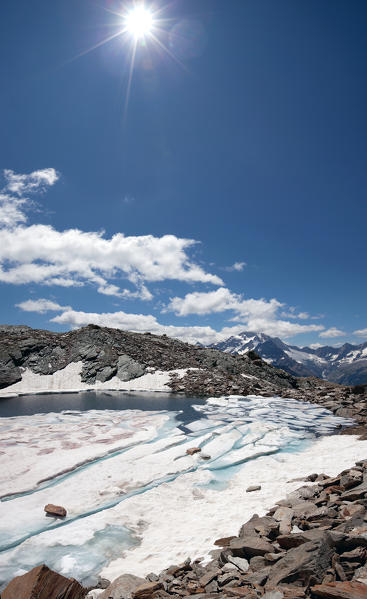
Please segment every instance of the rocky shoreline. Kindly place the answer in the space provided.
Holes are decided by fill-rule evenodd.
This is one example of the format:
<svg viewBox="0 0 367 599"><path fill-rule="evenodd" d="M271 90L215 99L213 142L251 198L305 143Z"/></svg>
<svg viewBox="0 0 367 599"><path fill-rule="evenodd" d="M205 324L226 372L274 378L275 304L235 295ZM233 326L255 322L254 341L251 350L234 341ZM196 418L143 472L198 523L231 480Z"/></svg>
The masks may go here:
<svg viewBox="0 0 367 599"><path fill-rule="evenodd" d="M168 337L130 332L91 325L66 333L58 333L21 326L0 325L0 391L5 392L22 379L25 368L38 375L51 376L72 364L81 363L80 381L93 387L98 382L107 385L110 380L120 381L121 385L127 381L137 381L146 374L156 372L167 373L166 390L190 396L217 397L225 395L261 395L267 397L277 395L318 404L330 410L337 416L354 418L360 428L357 432L363 433L367 422L367 384L350 387L340 385L312 377L297 378L265 362L254 352L239 356L182 342Z"/></svg>
<svg viewBox="0 0 367 599"><path fill-rule="evenodd" d="M252 599L304 599L308 597L332 599L363 599L367 597L367 460L357 462L355 466L332 478L323 473L315 473L308 476L300 487L278 502L261 518L255 513L251 519L241 526L238 535L219 539L214 544L219 548L211 552L211 560L204 565L200 558L169 567L159 574L151 573L145 579L125 573L112 583L101 579L96 589L85 589L73 579L67 579L41 566L22 576L15 578L1 594L1 599L92 599L197 599L229 599L237 597Z"/></svg>

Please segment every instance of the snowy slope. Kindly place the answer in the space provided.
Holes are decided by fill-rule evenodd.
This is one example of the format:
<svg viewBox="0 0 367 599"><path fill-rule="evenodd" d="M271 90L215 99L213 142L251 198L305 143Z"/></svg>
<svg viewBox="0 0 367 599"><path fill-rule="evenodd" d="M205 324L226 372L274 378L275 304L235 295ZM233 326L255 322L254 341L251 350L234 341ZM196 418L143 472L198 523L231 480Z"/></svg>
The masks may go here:
<svg viewBox="0 0 367 599"><path fill-rule="evenodd" d="M246 331L240 334L230 337L226 340L215 345L214 347L228 353L244 354L252 350L259 354L266 361L296 376L315 376L343 384L360 384L367 383L367 342L357 345L347 343L338 348L326 346L315 349L307 347L300 348L285 343L278 338L271 337L265 334Z"/></svg>

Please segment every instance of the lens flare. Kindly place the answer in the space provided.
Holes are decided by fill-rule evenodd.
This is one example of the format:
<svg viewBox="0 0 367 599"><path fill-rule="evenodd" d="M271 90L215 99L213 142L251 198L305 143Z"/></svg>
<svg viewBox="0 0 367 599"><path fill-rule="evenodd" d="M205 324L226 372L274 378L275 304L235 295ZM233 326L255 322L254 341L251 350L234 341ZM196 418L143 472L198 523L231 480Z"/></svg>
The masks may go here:
<svg viewBox="0 0 367 599"><path fill-rule="evenodd" d="M134 7L126 16L125 23L126 31L130 34L136 39L143 38L151 33L154 25L153 14L147 9L143 5Z"/></svg>

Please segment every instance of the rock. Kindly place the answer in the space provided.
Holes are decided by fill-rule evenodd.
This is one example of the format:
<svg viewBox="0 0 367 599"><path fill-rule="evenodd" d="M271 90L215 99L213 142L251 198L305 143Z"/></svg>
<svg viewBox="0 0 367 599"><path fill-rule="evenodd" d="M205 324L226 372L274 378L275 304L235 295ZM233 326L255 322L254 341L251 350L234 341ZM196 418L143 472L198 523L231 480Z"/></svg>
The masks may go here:
<svg viewBox="0 0 367 599"><path fill-rule="evenodd" d="M128 381L139 377L145 374L146 370L142 365L131 357L125 354L119 356L117 363L116 369L117 377L122 381Z"/></svg>
<svg viewBox="0 0 367 599"><path fill-rule="evenodd" d="M285 535L291 532L291 528L292 520L294 513L292 509L287 507L280 506L275 512L273 516L274 519L279 522L279 534Z"/></svg>
<svg viewBox="0 0 367 599"><path fill-rule="evenodd" d="M261 485L251 485L253 486L249 486L246 490L247 494L248 492L252 492L256 491L261 490Z"/></svg>
<svg viewBox="0 0 367 599"><path fill-rule="evenodd" d="M103 593L98 599L120 599L122 596L125 599L131 599L133 592L142 584L146 583L145 579L129 574L123 574L111 583Z"/></svg>
<svg viewBox="0 0 367 599"><path fill-rule="evenodd" d="M1 594L1 599L51 599L55 598L60 599L83 599L87 594L87 589L85 589L75 580L64 577L51 570L45 564L34 568L25 574L17 577L12 580Z"/></svg>
<svg viewBox="0 0 367 599"><path fill-rule="evenodd" d="M367 595L367 585L361 583L350 581L343 582L331 582L326 584L316 585L311 588L313 594L317 597L321 597L327 599L366 599Z"/></svg>
<svg viewBox="0 0 367 599"><path fill-rule="evenodd" d="M267 537L271 539L277 535L279 527L279 523L273 518L268 516L260 517L255 513L254 516L246 523L242 526L239 532L239 537L257 536L259 535Z"/></svg>
<svg viewBox="0 0 367 599"><path fill-rule="evenodd" d="M279 590L275 590L271 591L267 591L263 596L263 599L283 599L284 597L284 593Z"/></svg>
<svg viewBox="0 0 367 599"><path fill-rule="evenodd" d="M47 504L44 508L44 512L45 511L47 515L52 516L59 517L63 518L66 517L67 513L66 509L64 507L51 504Z"/></svg>
<svg viewBox="0 0 367 599"><path fill-rule="evenodd" d="M234 536L228 536L230 537L225 537L218 539L214 542L214 545L221 547L228 547L231 541L237 537Z"/></svg>
<svg viewBox="0 0 367 599"><path fill-rule="evenodd" d="M286 556L281 559L272 567L267 584L268 586L273 588L282 583L292 582L296 580L305 585L321 583L324 576L331 563L331 559L334 552L334 546L330 537L325 532L321 539L314 541L310 541L292 549L287 552Z"/></svg>
<svg viewBox="0 0 367 599"><path fill-rule="evenodd" d="M199 582L200 586L205 587L218 576L218 572L217 570L213 570L206 573L201 577L200 576Z"/></svg>
<svg viewBox="0 0 367 599"><path fill-rule="evenodd" d="M201 452L201 448L195 447L191 447L193 448L189 448L186 450L186 454L190 455L190 456L195 454Z"/></svg>
<svg viewBox="0 0 367 599"><path fill-rule="evenodd" d="M321 538L325 531L318 528L305 531L300 531L299 533L295 533L287 535L280 535L277 537L277 541L280 547L287 550L291 548L297 547L307 542Z"/></svg>
<svg viewBox="0 0 367 599"><path fill-rule="evenodd" d="M163 584L159 581L155 582L146 582L138 586L132 593L132 599L146 599L151 597L155 591L163 588Z"/></svg>
<svg viewBox="0 0 367 599"><path fill-rule="evenodd" d="M246 559L238 557L231 557L231 555L228 559L230 563L234 564L242 573L246 573L248 571L249 567L249 563Z"/></svg>
<svg viewBox="0 0 367 599"><path fill-rule="evenodd" d="M242 557L250 558L254 556L263 556L267 553L271 553L274 552L274 548L272 544L264 538L260 537L247 537L235 539L230 542L230 548L235 555Z"/></svg>

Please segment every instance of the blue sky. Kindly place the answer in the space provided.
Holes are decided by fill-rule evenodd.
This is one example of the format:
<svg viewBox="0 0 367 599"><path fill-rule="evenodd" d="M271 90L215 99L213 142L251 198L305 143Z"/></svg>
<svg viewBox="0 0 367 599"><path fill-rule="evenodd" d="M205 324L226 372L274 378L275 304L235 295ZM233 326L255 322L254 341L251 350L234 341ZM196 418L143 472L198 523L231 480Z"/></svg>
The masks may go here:
<svg viewBox="0 0 367 599"><path fill-rule="evenodd" d="M245 329L262 331L301 345L361 342L367 339L366 206L367 85L365 76L367 5L363 0L192 0L146 3L155 15L155 36L138 41L130 94L128 85L133 39L124 29L126 16L134 3L111 0L2 1L0 66L2 85L0 101L1 136L0 157L0 281L2 322L63 330L90 322L211 342Z"/></svg>

